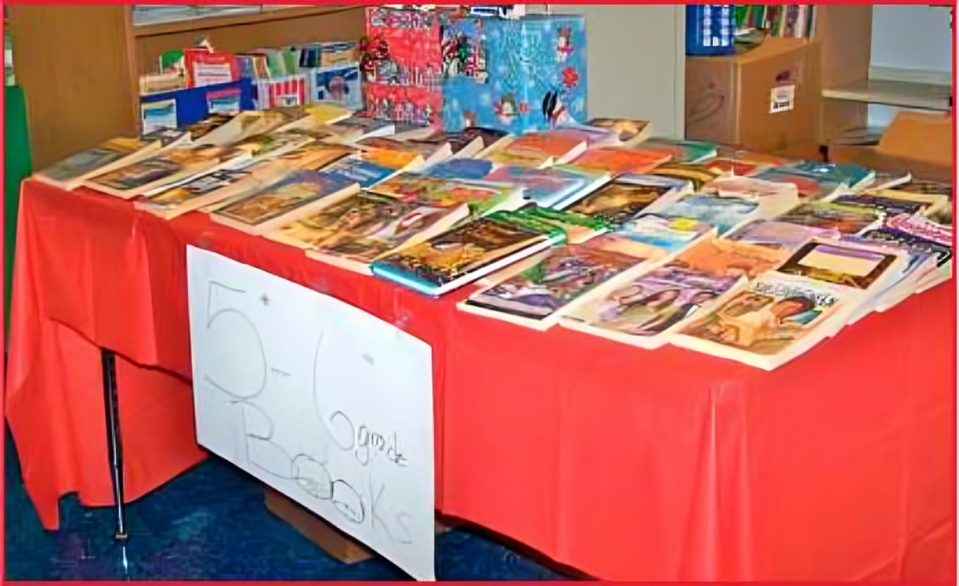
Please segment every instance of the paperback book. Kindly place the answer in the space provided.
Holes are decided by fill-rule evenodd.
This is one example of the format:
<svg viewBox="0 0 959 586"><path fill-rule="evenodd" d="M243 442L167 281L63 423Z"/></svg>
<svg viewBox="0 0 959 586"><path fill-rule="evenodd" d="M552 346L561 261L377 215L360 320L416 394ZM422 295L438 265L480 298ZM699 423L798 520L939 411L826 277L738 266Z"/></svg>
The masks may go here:
<svg viewBox="0 0 959 586"><path fill-rule="evenodd" d="M823 340L835 334L844 325L847 311L859 302L862 292L839 285L773 272L762 275L739 290L727 301L715 309L706 312L681 329L671 340L672 344L740 362L767 370L772 370L796 358Z"/></svg>
<svg viewBox="0 0 959 586"><path fill-rule="evenodd" d="M288 174L279 181L257 189L216 210L212 215L214 221L253 235L264 234L309 215L321 207L356 193L360 189L357 184L343 179L327 176L314 171L299 170Z"/></svg>
<svg viewBox="0 0 959 586"><path fill-rule="evenodd" d="M659 166L654 169L650 173L654 175L687 181L692 184L694 191L699 191L708 183L724 175L717 173L702 165L697 164L669 162Z"/></svg>
<svg viewBox="0 0 959 586"><path fill-rule="evenodd" d="M514 271L492 286L477 292L457 306L462 310L503 320L540 330L548 329L558 322L563 312L572 310L590 299L592 294L617 277L641 265L646 260L592 246L588 243L560 247L546 251L535 258L533 264Z"/></svg>
<svg viewBox="0 0 959 586"><path fill-rule="evenodd" d="M640 174L647 173L670 160L671 156L667 153L656 151L633 150L617 147L603 147L588 150L574 160L570 164L581 168L606 172L615 175L630 173Z"/></svg>
<svg viewBox="0 0 959 586"><path fill-rule="evenodd" d="M689 182L649 175L622 175L597 190L590 193L567 208L571 211L599 217L616 224L621 224L633 220L642 212L653 213L668 206L690 191L691 187Z"/></svg>
<svg viewBox="0 0 959 586"><path fill-rule="evenodd" d="M854 206L822 201L813 201L804 204L784 214L776 219L782 222L823 229L834 229L843 234L856 234L876 224L880 219L880 214L874 210L860 206Z"/></svg>
<svg viewBox="0 0 959 586"><path fill-rule="evenodd" d="M611 130L615 132L621 146L630 147L637 145L650 138L652 130L652 125L647 121L634 120L619 118L593 118L587 123L588 125Z"/></svg>
<svg viewBox="0 0 959 586"><path fill-rule="evenodd" d="M850 163L825 163L813 161L801 161L779 168L784 172L808 176L816 179L838 184L844 185L853 191L858 191L870 184L875 177L875 172L862 166Z"/></svg>
<svg viewBox="0 0 959 586"><path fill-rule="evenodd" d="M560 229L545 230L534 223L522 222L509 213L500 212L487 217L475 219L436 237L375 261L371 266L374 274L396 282L424 294L434 296L441 295L564 241L564 232Z"/></svg>
<svg viewBox="0 0 959 586"><path fill-rule="evenodd" d="M187 179L237 165L250 160L249 152L242 149L223 147L200 146L191 148L169 149L134 163L95 177L83 184L93 189L129 200L168 185L174 185Z"/></svg>
<svg viewBox="0 0 959 586"><path fill-rule="evenodd" d="M422 204L438 207L448 207L467 203L473 215L483 215L502 210L514 209L523 204L523 190L516 186L484 182L467 182L447 180L414 173L401 173L371 187L369 191L408 202L416 201Z"/></svg>
<svg viewBox="0 0 959 586"><path fill-rule="evenodd" d="M778 269L791 255L789 250L775 248L714 237L703 238L694 245L680 253L670 264L688 269L716 275L753 278L770 270Z"/></svg>
<svg viewBox="0 0 959 586"><path fill-rule="evenodd" d="M121 138L114 138L95 147L71 156L35 174L34 179L68 190L72 190L95 177L132 164L156 153L162 147L160 142L141 139Z"/></svg>
<svg viewBox="0 0 959 586"><path fill-rule="evenodd" d="M669 254L674 254L693 244L700 239L710 234L715 234L715 227L708 223L694 219L649 213L642 215L624 225L614 233L644 246L659 249Z"/></svg>
<svg viewBox="0 0 959 586"><path fill-rule="evenodd" d="M876 247L864 246L846 242L813 240L804 245L779 267L778 272L871 292L882 289L906 264L906 256L900 251L885 247Z"/></svg>
<svg viewBox="0 0 959 586"><path fill-rule="evenodd" d="M722 197L705 194L693 194L684 197L662 209L661 213L667 216L688 218L707 223L713 226L721 236L750 221L758 219L762 216L760 206L758 202L736 197Z"/></svg>
<svg viewBox="0 0 959 586"><path fill-rule="evenodd" d="M576 158L586 150L587 142L577 137L566 136L548 132L535 132L505 140L482 152L480 157L499 165L518 165L536 168L543 168L556 164L566 163Z"/></svg>
<svg viewBox="0 0 959 586"><path fill-rule="evenodd" d="M443 179L464 181L477 180L481 180L491 173L494 167L493 163L489 161L481 159L461 158L452 158L431 166L423 170L422 173L429 176Z"/></svg>
<svg viewBox="0 0 959 586"><path fill-rule="evenodd" d="M644 149L654 149L666 151L672 155L672 160L678 163L700 163L717 156L718 144L704 141L678 140L656 137L642 142L638 147Z"/></svg>
<svg viewBox="0 0 959 586"><path fill-rule="evenodd" d="M342 157L335 162L319 169L321 173L356 183L362 188L369 188L378 183L386 180L399 173L394 169L373 163L354 156Z"/></svg>
<svg viewBox="0 0 959 586"><path fill-rule="evenodd" d="M560 208L567 202L574 199L581 193L589 192L610 179L606 173L575 173L557 168L539 169L528 167L509 165L497 168L485 177L486 181L523 186L523 196L526 200L536 202L539 206Z"/></svg>
<svg viewBox="0 0 959 586"><path fill-rule="evenodd" d="M149 197L141 197L134 200L135 207L169 220L184 214L221 201L243 190L243 186L249 187L249 181L253 176L249 170L231 170L227 169L200 176L184 184Z"/></svg>
<svg viewBox="0 0 959 586"><path fill-rule="evenodd" d="M819 228L784 222L776 220L756 220L747 224L725 236L725 239L778 249L790 252L794 252L813 238L828 239L839 239L841 234L836 228Z"/></svg>
<svg viewBox="0 0 959 586"><path fill-rule="evenodd" d="M736 276L720 276L668 264L633 279L604 296L566 313L562 326L648 349L657 348L668 341L670 334L702 310L717 303L743 279Z"/></svg>
<svg viewBox="0 0 959 586"><path fill-rule="evenodd" d="M793 184L783 183L775 183L748 177L726 177L717 179L705 185L703 189L704 193L713 193L721 197L727 197L738 198L758 203L763 215L767 217L777 216L798 206L800 202L797 188Z"/></svg>
<svg viewBox="0 0 959 586"><path fill-rule="evenodd" d="M761 171L752 175L753 178L771 182L788 183L796 186L800 197L804 201L825 199L834 194L842 187L839 183L819 178L784 171L778 168Z"/></svg>

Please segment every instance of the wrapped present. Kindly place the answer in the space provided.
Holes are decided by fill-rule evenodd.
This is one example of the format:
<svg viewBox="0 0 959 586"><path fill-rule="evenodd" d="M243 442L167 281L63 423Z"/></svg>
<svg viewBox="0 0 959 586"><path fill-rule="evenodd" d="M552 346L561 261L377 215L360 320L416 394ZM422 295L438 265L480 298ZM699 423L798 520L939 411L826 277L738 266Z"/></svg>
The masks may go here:
<svg viewBox="0 0 959 586"><path fill-rule="evenodd" d="M366 9L366 36L360 45L361 58L360 65L364 79L363 86L367 115L375 118L417 124L439 124L442 103L442 60L440 44L441 18L437 11L372 6Z"/></svg>
<svg viewBox="0 0 959 586"><path fill-rule="evenodd" d="M443 55L455 55L455 64L445 66L446 76L443 83L443 124L448 131L457 131L467 126L492 127L515 133L546 129L562 122L585 122L587 94L586 81L586 38L585 21L582 16L553 15L545 16L536 15L517 19L488 19L466 18L451 23L443 29ZM477 48L481 55L474 56L469 52Z"/></svg>

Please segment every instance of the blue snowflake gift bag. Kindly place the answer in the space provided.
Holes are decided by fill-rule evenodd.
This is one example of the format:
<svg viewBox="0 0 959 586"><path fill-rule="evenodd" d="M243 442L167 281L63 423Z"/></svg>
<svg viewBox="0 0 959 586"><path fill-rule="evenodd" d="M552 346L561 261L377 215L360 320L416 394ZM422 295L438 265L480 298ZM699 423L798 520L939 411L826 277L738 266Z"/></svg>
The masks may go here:
<svg viewBox="0 0 959 586"><path fill-rule="evenodd" d="M534 130L543 130L565 121L584 122L587 114L586 47L585 19L580 16L552 15L546 16L539 15L515 19L461 19L444 28L444 97L443 120L447 130L456 131L470 125L497 128L516 134ZM471 68L460 68L460 60L476 64ZM458 61L451 67L446 67L447 55ZM470 54L471 50L480 53L475 57Z"/></svg>

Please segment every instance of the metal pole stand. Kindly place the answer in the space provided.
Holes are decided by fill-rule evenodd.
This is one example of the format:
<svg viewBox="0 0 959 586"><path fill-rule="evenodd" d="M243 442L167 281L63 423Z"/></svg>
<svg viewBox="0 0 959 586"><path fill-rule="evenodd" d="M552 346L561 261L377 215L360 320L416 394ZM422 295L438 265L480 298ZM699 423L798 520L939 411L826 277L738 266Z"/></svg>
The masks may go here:
<svg viewBox="0 0 959 586"><path fill-rule="evenodd" d="M103 348L101 352L105 406L105 421L106 425L110 468L117 522L114 538L118 541L126 541L129 537L126 524L126 515L124 497L122 447L120 436L119 418L117 402L116 366L114 353Z"/></svg>

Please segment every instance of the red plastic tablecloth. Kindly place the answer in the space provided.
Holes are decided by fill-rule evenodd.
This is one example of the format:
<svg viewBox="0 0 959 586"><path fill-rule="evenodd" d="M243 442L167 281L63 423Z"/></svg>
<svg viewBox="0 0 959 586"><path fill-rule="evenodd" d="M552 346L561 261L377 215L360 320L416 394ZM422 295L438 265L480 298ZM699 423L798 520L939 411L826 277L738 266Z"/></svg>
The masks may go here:
<svg viewBox="0 0 959 586"><path fill-rule="evenodd" d="M469 292L436 301L374 278L351 273L308 259L298 250L212 224L206 216L194 213L169 222L135 211L129 203L90 192L69 193L31 181L24 183L17 256L6 410L23 467L25 484L45 526L57 527L57 498L76 491L85 505L111 504L98 347L118 352L119 405L128 497L135 500L204 458L195 443L191 400L185 245L195 244L344 300L393 323L431 344L434 351L438 509L517 539L560 562L602 578L644 580L699 579L955 579L955 281L913 298L888 313L871 315L799 359L771 373L674 347L645 351L560 328L538 332L455 310L455 302Z"/></svg>

